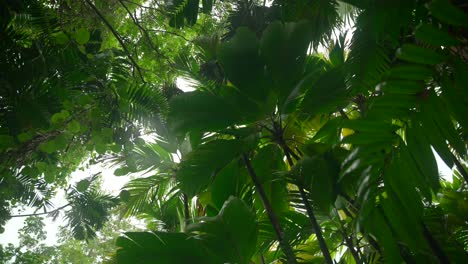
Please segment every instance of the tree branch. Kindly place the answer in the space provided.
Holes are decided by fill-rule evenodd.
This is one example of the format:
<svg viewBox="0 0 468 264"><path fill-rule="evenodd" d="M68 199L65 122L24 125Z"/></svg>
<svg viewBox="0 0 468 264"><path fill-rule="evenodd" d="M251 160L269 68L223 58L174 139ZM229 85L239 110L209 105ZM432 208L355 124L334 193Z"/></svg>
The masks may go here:
<svg viewBox="0 0 468 264"><path fill-rule="evenodd" d="M292 264L298 263L294 255L291 245L285 240L284 233L279 222L279 220L275 213L259 180L249 159L246 154L243 154L242 157L247 169L250 176L261 199L268 216L277 236L280 246L287 258L287 263Z"/></svg>
<svg viewBox="0 0 468 264"><path fill-rule="evenodd" d="M330 252L323 236L321 228L316 219L314 211L308 199L302 183L297 179L295 179L298 188L308 216L314 230L313 230L316 235L317 239L319 243L319 246L325 259L326 263L331 264L335 263L331 257ZM289 147L282 141L281 145L290 166L293 167L294 165ZM300 158L296 156L296 159Z"/></svg>
<svg viewBox="0 0 468 264"><path fill-rule="evenodd" d="M100 12L93 3L89 0L85 0L85 1L93 10L96 14L103 22L109 29L120 44L126 53L128 58L136 69L136 72L137 70L139 76L143 83L145 83L140 67L134 59L119 34L112 26L108 21Z"/></svg>
<svg viewBox="0 0 468 264"><path fill-rule="evenodd" d="M36 213L20 215L13 215L9 216L12 218L17 217L23 217L36 216L50 214L63 209L66 207L72 205L69 203L48 212L38 213Z"/></svg>
<svg viewBox="0 0 468 264"><path fill-rule="evenodd" d="M159 29L150 29L152 30L148 30L154 32L159 32L167 34L170 34L181 38L190 43L194 43L193 40L188 39L184 36L178 33L165 30Z"/></svg>

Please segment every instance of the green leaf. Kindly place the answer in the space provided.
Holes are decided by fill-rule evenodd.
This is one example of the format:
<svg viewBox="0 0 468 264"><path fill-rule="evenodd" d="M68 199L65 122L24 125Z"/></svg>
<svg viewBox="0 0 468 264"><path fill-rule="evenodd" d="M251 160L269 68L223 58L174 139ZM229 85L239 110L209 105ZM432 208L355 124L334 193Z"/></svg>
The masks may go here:
<svg viewBox="0 0 468 264"><path fill-rule="evenodd" d="M243 201L235 197L230 197L225 203L217 216L203 218L203 222L189 225L187 231L201 240L204 246L217 256L222 261L218 263L236 263L245 264L250 263L250 260L256 250L257 232L257 225L255 215Z"/></svg>
<svg viewBox="0 0 468 264"><path fill-rule="evenodd" d="M346 89L345 80L341 70L338 68L327 70L316 82L315 79L314 73L305 77L305 78L301 85L305 86L304 90L308 90L303 99L301 109L306 113L313 115L323 113L328 113L337 111L340 108L344 107L346 103Z"/></svg>
<svg viewBox="0 0 468 264"><path fill-rule="evenodd" d="M17 137L20 142L23 143L27 141L28 141L34 137L34 135L33 131L27 131L29 132L20 133Z"/></svg>
<svg viewBox="0 0 468 264"><path fill-rule="evenodd" d="M80 123L78 121L74 120L72 120L67 126L67 130L72 133L75 134L79 133L80 131Z"/></svg>
<svg viewBox="0 0 468 264"><path fill-rule="evenodd" d="M334 118L327 121L319 130L314 136L312 139L314 141L332 145L337 143L340 141L341 127L341 123L343 119L339 117L338 118Z"/></svg>
<svg viewBox="0 0 468 264"><path fill-rule="evenodd" d="M430 133L425 133L428 141L442 159L447 165L450 168L452 168L454 164L452 157L452 154L446 142L446 139L437 125L432 115L432 111L421 111L420 114L422 125L426 131L430 131Z"/></svg>
<svg viewBox="0 0 468 264"><path fill-rule="evenodd" d="M365 221L361 224L366 227L366 232L373 235L377 240L382 247L384 258L387 263L405 263L401 257L400 252L396 238L393 236L392 231L385 220L385 219L381 212L378 208L372 208L371 213L365 217Z"/></svg>
<svg viewBox="0 0 468 264"><path fill-rule="evenodd" d="M90 181L85 179L84 179L80 181L76 184L76 188L79 192L83 192L82 193L86 191L90 185Z"/></svg>
<svg viewBox="0 0 468 264"><path fill-rule="evenodd" d="M149 232L128 232L116 239L117 250L116 255L117 263L124 264L134 264L136 260L139 263L153 263L157 258L157 262L161 264L178 264L183 263L206 264L214 264L218 263L211 253L206 250L202 245L200 241L183 233Z"/></svg>
<svg viewBox="0 0 468 264"><path fill-rule="evenodd" d="M210 189L211 193L210 201L217 210L220 210L227 199L231 196L240 196L242 189L245 185L248 178L245 169L239 166L238 160L233 160L230 164L225 167L219 172L210 185Z"/></svg>
<svg viewBox="0 0 468 264"><path fill-rule="evenodd" d="M241 112L231 105L221 97L213 95L207 92L202 92L197 91L187 93L174 97L170 102L169 125L177 132L183 134L188 131L214 131L228 127L243 119Z"/></svg>
<svg viewBox="0 0 468 264"><path fill-rule="evenodd" d="M433 74L433 71L429 68L425 66L414 64L405 64L397 66L391 68L389 74L389 78L394 79L402 79L419 81L419 80L423 81L431 78Z"/></svg>
<svg viewBox="0 0 468 264"><path fill-rule="evenodd" d="M453 5L447 0L434 0L429 4L429 8L431 15L446 23L457 26L464 26L464 27L468 26L468 17L464 11L458 8Z"/></svg>
<svg viewBox="0 0 468 264"><path fill-rule="evenodd" d="M264 101L268 96L269 88L266 84L265 73L264 69L265 63L259 52L259 42L256 37L255 33L244 27L240 27L233 38L221 47L219 53L219 59L229 80L244 94L256 101Z"/></svg>
<svg viewBox="0 0 468 264"><path fill-rule="evenodd" d="M417 94L425 90L426 87L423 82L418 81L400 80L390 80L388 81L383 83L379 85L378 89L379 89L386 93L398 94L413 95Z"/></svg>
<svg viewBox="0 0 468 264"><path fill-rule="evenodd" d="M68 143L67 137L62 133L63 134L58 135L53 141L55 146L57 150L63 150L67 147Z"/></svg>
<svg viewBox="0 0 468 264"><path fill-rule="evenodd" d="M6 135L0 135L0 150L9 148L10 147L14 146L14 138L12 136Z"/></svg>
<svg viewBox="0 0 468 264"><path fill-rule="evenodd" d="M63 110L60 112L56 113L52 115L51 119L51 123L55 125L62 123L70 116L70 114L67 110Z"/></svg>
<svg viewBox="0 0 468 264"><path fill-rule="evenodd" d="M387 122L383 122L382 120L374 120L358 119L354 119L352 120L348 119L342 121L342 127L352 129L356 131L365 132L375 132L376 134L380 133L391 132L395 131L401 128L400 126L394 125Z"/></svg>
<svg viewBox="0 0 468 264"><path fill-rule="evenodd" d="M47 163L43 162L39 161L41 162L36 162L36 164L35 165L39 172L39 173L43 173L47 171L48 165Z"/></svg>
<svg viewBox="0 0 468 264"><path fill-rule="evenodd" d="M418 125L420 124L416 124L412 127L407 129L406 134L407 143L408 149L413 159L424 178L424 181L428 183L432 188L434 190L438 190L440 187L438 170L436 161L431 149L431 146L426 137L423 128Z"/></svg>
<svg viewBox="0 0 468 264"><path fill-rule="evenodd" d="M77 43L81 45L82 45L86 44L89 40L90 38L90 34L88 30L84 28L81 28L75 32L74 37Z"/></svg>
<svg viewBox="0 0 468 264"><path fill-rule="evenodd" d="M418 211L406 211L404 205L409 202L415 204L415 201L400 201L390 193L387 198L382 200L381 202L383 213L387 219L391 219L388 223L398 240L400 242L407 245L413 250L418 251L429 250L425 239L422 234L421 222L422 208ZM420 199L416 200L420 202Z"/></svg>
<svg viewBox="0 0 468 264"><path fill-rule="evenodd" d="M40 144L38 148L42 151L46 153L51 154L58 150L58 149L54 140L50 140L50 141L43 143Z"/></svg>
<svg viewBox="0 0 468 264"><path fill-rule="evenodd" d="M398 200L402 203L401 206L405 209L408 215L404 217L410 217L421 218L423 214L423 205L417 190L421 185L419 182L420 178L411 168L409 163L413 160L407 160L405 155L401 155L397 153L391 163L386 169L384 173L384 179L385 187L389 196L396 195ZM400 148L406 148L404 145Z"/></svg>
<svg viewBox="0 0 468 264"><path fill-rule="evenodd" d="M450 115L447 114L448 108L443 102L440 97L438 97L434 91L431 91L427 101L423 102L421 111L427 111L429 115L431 115L436 125L445 139L447 139L450 144L460 155L464 155L466 152L466 148L465 144L460 137L451 119Z"/></svg>
<svg viewBox="0 0 468 264"><path fill-rule="evenodd" d="M305 188L310 191L310 196L315 204L321 209L327 213L333 204L337 196L336 184L338 179L339 166L332 161L318 155L312 157L305 157L293 167L292 171L293 175L299 179L299 181L303 183Z"/></svg>
<svg viewBox="0 0 468 264"><path fill-rule="evenodd" d="M202 7L203 13L210 14L213 6L213 0L202 0Z"/></svg>
<svg viewBox="0 0 468 264"><path fill-rule="evenodd" d="M118 168L114 171L114 175L117 176L124 176L130 173L131 172L130 168L126 167L121 167L123 168Z"/></svg>
<svg viewBox="0 0 468 264"><path fill-rule="evenodd" d="M180 164L180 167L176 174L176 176L180 183L180 187L182 191L191 197L197 194L203 190L217 174L218 172L243 152L246 147L242 140L215 140L204 144L200 145L185 157Z"/></svg>
<svg viewBox="0 0 468 264"><path fill-rule="evenodd" d="M440 54L433 50L426 48L421 47L411 44L405 44L397 50L396 56L400 59L405 61L423 64L428 65L434 65L439 64L445 61L446 57Z"/></svg>
<svg viewBox="0 0 468 264"><path fill-rule="evenodd" d="M450 46L455 46L460 45L460 41L458 39L451 35L446 31L441 30L431 25L427 24L422 24L416 29L415 34L416 38L426 43L436 47L443 46L449 47Z"/></svg>
<svg viewBox="0 0 468 264"><path fill-rule="evenodd" d="M388 131L372 133L367 132L351 134L351 135L345 137L341 142L344 143L352 144L363 145L373 144L377 142L382 143L386 143L384 142L390 143L394 142L397 137L396 134L394 134Z"/></svg>
<svg viewBox="0 0 468 264"><path fill-rule="evenodd" d="M279 174L287 169L283 160L284 156L282 150L276 145L270 144L260 149L252 160L252 165L265 192L267 197L271 204L275 213L280 214L288 210L289 205L287 198L288 192L287 187L287 183L284 178ZM261 198L257 195L257 201L261 201ZM263 208L262 204L259 208Z"/></svg>
<svg viewBox="0 0 468 264"><path fill-rule="evenodd" d="M412 184L417 187L421 194L426 199L430 201L432 198L432 191L431 193L432 188L431 184L423 173L418 167L418 164L414 160L411 155L409 148L404 145L399 146L399 151L397 155L399 155L399 164L401 170L406 173L402 175L411 175L410 179Z"/></svg>
<svg viewBox="0 0 468 264"><path fill-rule="evenodd" d="M128 202L130 199L131 195L129 191L127 190L122 190L119 195L120 199L125 202Z"/></svg>
<svg viewBox="0 0 468 264"><path fill-rule="evenodd" d="M63 45L67 44L69 41L69 39L67 35L62 31L59 32L54 34L55 40L58 44Z"/></svg>
<svg viewBox="0 0 468 264"><path fill-rule="evenodd" d="M261 54L265 59L268 72L275 82L275 88L278 89L279 95L281 101L285 100L304 71L305 61L308 47L310 42L309 38L310 24L303 21L303 22L283 24L279 22L271 23L264 32L261 41Z"/></svg>
<svg viewBox="0 0 468 264"><path fill-rule="evenodd" d="M50 184L54 182L56 177L54 173L50 172L45 172L44 174L44 178L45 182Z"/></svg>

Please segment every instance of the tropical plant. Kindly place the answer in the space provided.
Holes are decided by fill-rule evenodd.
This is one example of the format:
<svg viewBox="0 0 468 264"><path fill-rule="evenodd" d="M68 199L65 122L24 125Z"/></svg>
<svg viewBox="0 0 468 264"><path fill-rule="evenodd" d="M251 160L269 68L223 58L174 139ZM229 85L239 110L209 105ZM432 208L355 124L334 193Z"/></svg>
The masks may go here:
<svg viewBox="0 0 468 264"><path fill-rule="evenodd" d="M449 166L455 164L462 175L467 175L461 160L466 153L466 146L463 140L463 121L457 121L457 110L450 110L448 94L462 91L456 84L456 78L466 72L466 61L457 48L463 41L456 32L466 26L467 16L455 6L443 1L433 1L427 7L416 1L385 2L347 1L355 7L355 28L349 48L343 35L331 45L327 58L308 53L308 48L328 39L335 26L340 22L337 1L320 1L288 4L276 0L272 8L280 8L282 22L264 21L260 24L238 24L229 40L222 42L210 59L220 65L226 81L205 84L201 79L196 91L182 94L170 100L169 125L178 136L189 139L192 151L183 157L174 175L181 191L201 204L206 214L222 218L222 208L228 207L230 194L239 198L255 212L258 232L257 247L244 255L231 245L231 239L210 244L211 238L224 236L216 229L210 229L200 236L190 228L204 223L203 217L190 224L183 234L198 243L205 243L212 252L219 252L220 247L230 248L235 259L225 252L223 261L245 263L255 259L264 259L279 250L287 263L313 261L307 257L322 258L328 264L344 250L348 255L341 258L355 263L383 261L391 263L412 262L457 262L466 257L463 247L448 242L450 236L434 235L425 214L435 207L434 195L440 191L440 178L431 146ZM159 233L138 235L133 233L122 239L116 258L124 263L132 250L142 250L148 253L176 249L158 242ZM199 251L207 257L199 263L219 263L208 257L209 253ZM176 256L161 263L180 263ZM171 240L170 235L165 233L161 240ZM211 52L202 45L204 55ZM255 2L249 2L252 10L256 8ZM315 244L315 251L310 252L311 244ZM241 4L238 12L245 12ZM138 244L148 245L139 249Z"/></svg>

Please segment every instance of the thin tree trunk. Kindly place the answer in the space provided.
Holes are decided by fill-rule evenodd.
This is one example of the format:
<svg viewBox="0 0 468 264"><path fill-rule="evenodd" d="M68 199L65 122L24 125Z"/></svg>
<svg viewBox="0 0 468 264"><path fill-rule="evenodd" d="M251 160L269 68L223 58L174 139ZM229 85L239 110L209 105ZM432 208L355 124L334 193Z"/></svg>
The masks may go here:
<svg viewBox="0 0 468 264"><path fill-rule="evenodd" d="M312 207L309 202L306 194L302 186L298 186L301 196L302 199L306 208L307 213L311 223L314 229L314 233L316 234L319 245L326 262L329 264L334 264L324 238L322 232L321 228L317 221L314 213Z"/></svg>
<svg viewBox="0 0 468 264"><path fill-rule="evenodd" d="M281 248L286 256L287 263L292 264L296 264L297 261L294 255L291 245L286 241L284 237L284 233L277 217L273 210L273 209L261 184L259 181L257 176L249 159L246 154L243 154L242 157L251 178L254 183L256 190L260 196L264 207L271 222L279 242Z"/></svg>
<svg viewBox="0 0 468 264"><path fill-rule="evenodd" d="M181 194L183 195L184 213L185 221L185 225L186 227L189 223L190 225L190 218L189 205L189 201L188 197L185 193Z"/></svg>
<svg viewBox="0 0 468 264"><path fill-rule="evenodd" d="M354 259L357 264L360 264L361 262L358 252L355 250L353 242L351 238L347 236L347 235L343 227L343 236L345 240L345 242L352 255Z"/></svg>
<svg viewBox="0 0 468 264"><path fill-rule="evenodd" d="M422 223L423 233L423 234L425 238L432 250L434 254L435 254L439 261L439 263L450 263L450 261L449 259L438 243L434 238L430 232L427 227L424 223Z"/></svg>
<svg viewBox="0 0 468 264"><path fill-rule="evenodd" d="M321 250L326 262L326 263L330 264L334 263L332 259L321 230L320 226L317 221L312 207L308 199L304 189L301 183L296 178L296 184L299 190L301 197L306 209L306 211L315 233ZM290 166L291 167L295 166L291 157L291 153L295 155L296 160L298 159L297 155L291 152L289 148L285 144L284 143L282 147Z"/></svg>

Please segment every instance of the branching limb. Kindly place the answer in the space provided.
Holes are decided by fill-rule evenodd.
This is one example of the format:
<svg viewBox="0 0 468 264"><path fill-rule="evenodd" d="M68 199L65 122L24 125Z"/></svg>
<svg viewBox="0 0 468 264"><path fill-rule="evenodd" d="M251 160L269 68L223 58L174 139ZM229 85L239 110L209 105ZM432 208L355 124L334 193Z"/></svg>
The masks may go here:
<svg viewBox="0 0 468 264"><path fill-rule="evenodd" d="M72 204L68 203L51 211L39 213L26 214L22 215L11 215L10 217L14 218L15 217L23 217L36 216L50 214L54 213L67 207L71 205Z"/></svg>
<svg viewBox="0 0 468 264"><path fill-rule="evenodd" d="M128 49L123 40L119 34L112 26L109 22L101 13L96 7L90 0L85 0L85 1L93 10L96 14L110 30L114 36L118 41L126 53L128 58L131 62L138 73L139 76L143 83L145 83L144 77L143 76L141 72L141 68L140 67L135 60Z"/></svg>

